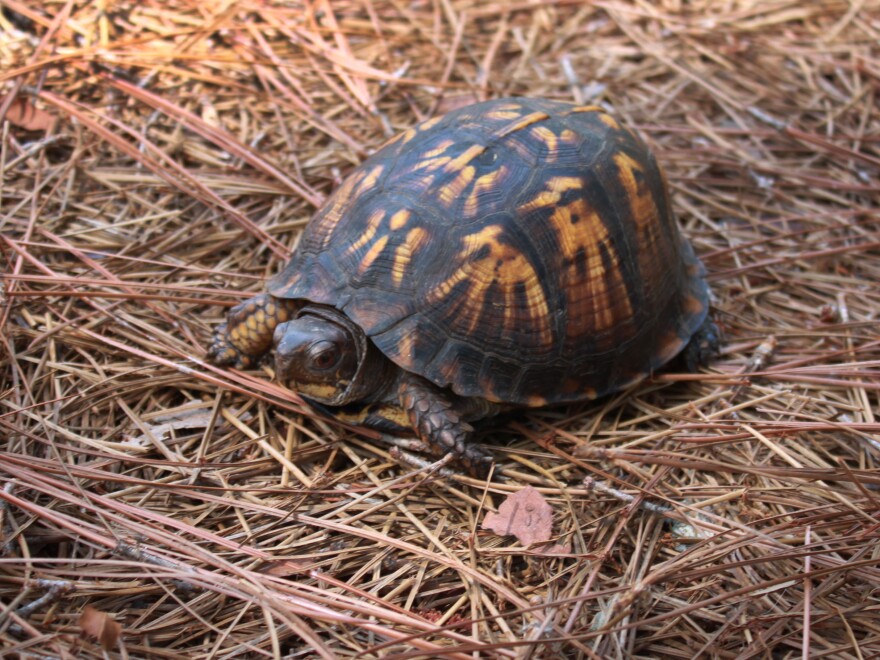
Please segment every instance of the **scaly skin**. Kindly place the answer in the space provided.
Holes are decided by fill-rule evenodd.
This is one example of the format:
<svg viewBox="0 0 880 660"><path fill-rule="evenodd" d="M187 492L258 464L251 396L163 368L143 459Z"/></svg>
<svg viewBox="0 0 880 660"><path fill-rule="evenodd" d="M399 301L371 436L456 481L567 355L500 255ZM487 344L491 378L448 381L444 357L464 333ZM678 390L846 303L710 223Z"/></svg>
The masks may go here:
<svg viewBox="0 0 880 660"><path fill-rule="evenodd" d="M441 457L451 453L472 473L478 475L485 473L492 459L469 441L474 428L463 419L455 404L444 391L420 377L410 374L403 374L400 380L399 391L401 405L419 439L427 445L427 449L435 455Z"/></svg>
<svg viewBox="0 0 880 660"><path fill-rule="evenodd" d="M278 325L291 319L297 307L293 301L279 299L264 293L249 299L232 308L227 317L227 321L216 329L212 343L207 350L207 359L214 364L242 368L248 368L256 365L262 356L272 348L274 331Z"/></svg>

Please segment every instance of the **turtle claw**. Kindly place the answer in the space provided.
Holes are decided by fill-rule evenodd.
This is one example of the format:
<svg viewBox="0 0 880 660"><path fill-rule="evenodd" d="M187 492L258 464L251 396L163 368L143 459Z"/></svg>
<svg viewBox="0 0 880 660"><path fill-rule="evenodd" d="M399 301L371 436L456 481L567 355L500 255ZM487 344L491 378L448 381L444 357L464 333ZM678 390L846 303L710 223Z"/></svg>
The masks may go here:
<svg viewBox="0 0 880 660"><path fill-rule="evenodd" d="M411 374L405 374L400 381L399 392L401 406L409 418L412 427L431 455L440 457L450 454L471 473L478 477L487 473L493 458L470 442L473 431L473 427L463 419L454 401L442 389L419 377Z"/></svg>

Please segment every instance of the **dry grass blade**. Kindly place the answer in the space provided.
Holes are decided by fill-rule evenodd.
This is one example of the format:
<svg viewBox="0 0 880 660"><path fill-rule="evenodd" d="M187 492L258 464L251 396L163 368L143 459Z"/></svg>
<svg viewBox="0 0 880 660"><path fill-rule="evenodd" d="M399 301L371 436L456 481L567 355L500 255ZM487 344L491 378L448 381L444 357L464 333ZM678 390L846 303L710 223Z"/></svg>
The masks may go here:
<svg viewBox="0 0 880 660"><path fill-rule="evenodd" d="M880 558L880 112L880 0L586 1L532 2L317 0L302 3L42 2L3 1L0 16L0 389L0 642L8 655L74 658L381 657L385 658L872 657L880 654ZM491 482L449 474L431 461L402 465L374 433L325 419L271 379L271 368L239 373L206 365L203 348L227 309L278 270L311 215L350 170L392 135L444 110L503 95L530 95L607 105L645 137L667 170L678 218L707 267L726 344L718 361L702 374L683 373L675 366L626 392L582 406L520 414L481 436L498 460ZM552 508L553 555L483 528L485 516L527 485Z"/></svg>

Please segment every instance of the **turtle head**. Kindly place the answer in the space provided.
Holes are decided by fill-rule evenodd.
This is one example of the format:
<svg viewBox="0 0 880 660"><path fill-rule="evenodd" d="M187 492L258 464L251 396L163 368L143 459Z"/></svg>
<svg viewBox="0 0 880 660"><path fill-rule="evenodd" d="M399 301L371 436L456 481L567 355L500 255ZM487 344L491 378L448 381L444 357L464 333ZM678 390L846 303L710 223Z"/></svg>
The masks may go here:
<svg viewBox="0 0 880 660"><path fill-rule="evenodd" d="M330 308L308 306L301 309L295 318L277 326L274 333L276 377L281 383L309 398L323 404L338 406L365 398L381 385L374 372L383 370L365 369L365 363L384 358L377 357L378 350L370 345L362 330L340 312Z"/></svg>

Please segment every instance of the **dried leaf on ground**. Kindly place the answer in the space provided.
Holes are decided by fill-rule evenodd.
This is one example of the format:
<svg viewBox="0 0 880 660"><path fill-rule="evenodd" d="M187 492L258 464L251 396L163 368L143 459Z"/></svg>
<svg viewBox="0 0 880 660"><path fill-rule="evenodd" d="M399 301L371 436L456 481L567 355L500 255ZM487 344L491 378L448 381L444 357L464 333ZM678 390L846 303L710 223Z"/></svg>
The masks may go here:
<svg viewBox="0 0 880 660"><path fill-rule="evenodd" d="M6 112L5 119L11 123L19 127L29 131L42 131L51 132L54 128L57 121L57 117L48 111L38 108L31 102L25 98L19 97L13 100ZM0 96L0 106L4 103L7 97Z"/></svg>
<svg viewBox="0 0 880 660"><path fill-rule="evenodd" d="M122 626L114 620L112 616L91 606L86 606L81 615L79 621L79 625L83 632L88 635L97 639L104 650L109 651L115 648L122 630Z"/></svg>
<svg viewBox="0 0 880 660"><path fill-rule="evenodd" d="M483 522L483 528L493 531L500 535L514 535L524 547L548 541L552 535L553 509L540 492L531 486L528 486L508 496L499 508L497 513L489 512Z"/></svg>

